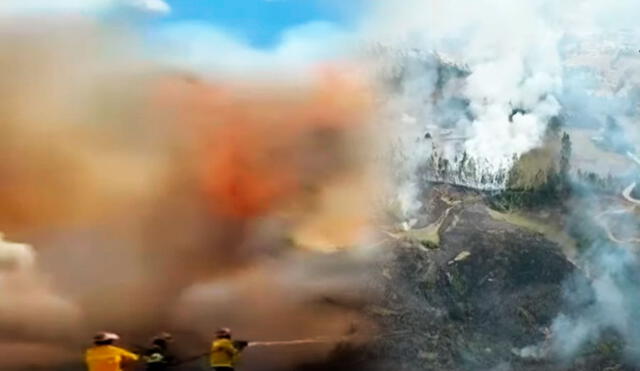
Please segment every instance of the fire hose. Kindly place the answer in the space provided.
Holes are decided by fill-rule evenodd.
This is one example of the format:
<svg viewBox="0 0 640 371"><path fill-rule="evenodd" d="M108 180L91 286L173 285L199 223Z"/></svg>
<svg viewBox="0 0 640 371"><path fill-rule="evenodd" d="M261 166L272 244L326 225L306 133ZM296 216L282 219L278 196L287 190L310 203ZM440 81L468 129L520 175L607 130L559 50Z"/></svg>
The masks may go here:
<svg viewBox="0 0 640 371"><path fill-rule="evenodd" d="M247 347L266 347L279 346L294 345L311 344L334 343L343 341L347 340L347 337L336 338L320 337L315 338L299 339L294 340L274 341L253 341L247 342Z"/></svg>
<svg viewBox="0 0 640 371"><path fill-rule="evenodd" d="M349 336L345 336L341 337L319 337L302 339L288 340L264 341L256 341L234 340L233 343L236 348L240 350L251 347L265 347L286 346L293 345L316 344L338 343L354 338ZM179 363L186 363L197 360L202 357L209 356L212 352L206 352L183 360Z"/></svg>

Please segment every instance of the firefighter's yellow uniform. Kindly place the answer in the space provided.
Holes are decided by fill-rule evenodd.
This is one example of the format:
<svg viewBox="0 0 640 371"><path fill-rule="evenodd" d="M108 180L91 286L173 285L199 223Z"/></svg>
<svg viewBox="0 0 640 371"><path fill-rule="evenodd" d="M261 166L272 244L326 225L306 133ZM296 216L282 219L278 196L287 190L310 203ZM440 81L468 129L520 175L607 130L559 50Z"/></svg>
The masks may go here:
<svg viewBox="0 0 640 371"><path fill-rule="evenodd" d="M212 343L210 359L210 364L212 368L218 367L229 368L233 368L237 361L240 351L234 346L233 342L229 339L221 338L216 340Z"/></svg>
<svg viewBox="0 0 640 371"><path fill-rule="evenodd" d="M85 360L88 367L89 371L122 371L122 362L133 361L138 360L138 356L121 348L111 345L98 345L86 350L85 356Z"/></svg>

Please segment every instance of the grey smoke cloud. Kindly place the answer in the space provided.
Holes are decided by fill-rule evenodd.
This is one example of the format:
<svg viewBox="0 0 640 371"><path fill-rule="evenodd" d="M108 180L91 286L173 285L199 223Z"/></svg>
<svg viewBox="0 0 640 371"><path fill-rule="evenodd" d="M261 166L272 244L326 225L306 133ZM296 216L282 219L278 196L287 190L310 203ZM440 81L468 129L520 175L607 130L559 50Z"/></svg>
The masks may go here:
<svg viewBox="0 0 640 371"><path fill-rule="evenodd" d="M635 310L640 302L640 298L637 293L640 288L638 284L639 270L638 260L634 253L621 246L601 245L591 247L583 257L585 263L584 268L588 275L587 281L576 279L567 282L565 294L570 309L556 318L552 325L552 350L562 359L572 359L587 346L596 343L606 331L614 331L626 341L626 353L636 358L640 355L636 347L640 344L640 327L635 319Z"/></svg>

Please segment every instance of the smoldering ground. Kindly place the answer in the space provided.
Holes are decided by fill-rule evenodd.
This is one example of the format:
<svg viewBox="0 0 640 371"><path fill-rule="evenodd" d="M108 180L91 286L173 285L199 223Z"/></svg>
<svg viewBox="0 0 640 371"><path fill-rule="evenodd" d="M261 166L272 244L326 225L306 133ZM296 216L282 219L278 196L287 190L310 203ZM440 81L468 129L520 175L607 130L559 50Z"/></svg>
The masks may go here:
<svg viewBox="0 0 640 371"><path fill-rule="evenodd" d="M36 29L8 21L0 36L0 57L5 68L0 73L1 114L0 167L2 172L0 225L9 240L31 244L15 249L3 244L2 261L28 261L28 265L3 264L0 279L3 301L0 307L0 332L3 369L25 370L42 365L48 369L81 363L80 352L95 331L106 329L122 333L127 345L144 343L155 331L175 331L185 353L202 352L217 326L234 326L236 337L263 340L343 336L354 328L366 335L370 326L359 310L371 293L364 289L367 267L374 255L360 250L325 253L359 245L367 237L372 170L366 164L371 93L363 81L338 67L311 69L304 82L235 80L192 77L156 64L140 52L132 33L109 29L81 16L62 19L40 19ZM322 360L334 346L325 344L302 349L284 349L278 357L248 352L247 369L294 367L299 362Z"/></svg>
<svg viewBox="0 0 640 371"><path fill-rule="evenodd" d="M637 220L632 203L623 197L617 198L604 196L589 187L583 186L581 197L572 202L575 233L582 237L584 245L576 263L583 269L580 273L570 277L564 285L565 308L553 322L551 329L550 350L553 357L568 364L599 344L613 344L611 353L617 355L621 361L630 366L638 363L638 322L635 318L634 309L638 304L637 290L640 268L634 246L637 241L632 238L637 231Z"/></svg>

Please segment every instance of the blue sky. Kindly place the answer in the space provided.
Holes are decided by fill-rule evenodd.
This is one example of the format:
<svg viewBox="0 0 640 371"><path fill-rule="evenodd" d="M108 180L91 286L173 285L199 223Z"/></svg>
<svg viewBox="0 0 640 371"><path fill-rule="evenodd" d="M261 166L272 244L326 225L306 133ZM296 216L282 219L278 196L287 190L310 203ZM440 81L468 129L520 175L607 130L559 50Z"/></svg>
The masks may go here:
<svg viewBox="0 0 640 371"><path fill-rule="evenodd" d="M209 24L226 32L256 48L269 48L278 44L281 36L286 30L297 26L314 22L324 22L332 24L339 28L349 29L356 23L364 5L364 0L166 0L172 11L166 15L159 17L153 22L154 27L179 23L195 22Z"/></svg>
<svg viewBox="0 0 640 371"><path fill-rule="evenodd" d="M355 27L364 11L365 5L369 0L0 0L0 13L17 14L27 12L41 12L47 14L62 12L78 12L105 16L108 23L122 16L131 15L134 22L141 21L143 26L153 33L174 27L193 26L214 28L240 41L250 47L258 49L271 49L277 47L288 30L294 30L304 25L321 23L337 30L349 31Z"/></svg>
<svg viewBox="0 0 640 371"><path fill-rule="evenodd" d="M257 68L281 68L284 72L295 65L302 66L333 60L348 53L363 15L370 0L0 0L0 14L30 14L34 13L53 14L77 13L95 16L107 26L119 27L124 24L141 33L145 51L151 56L174 67L208 71L230 67L240 73Z"/></svg>

